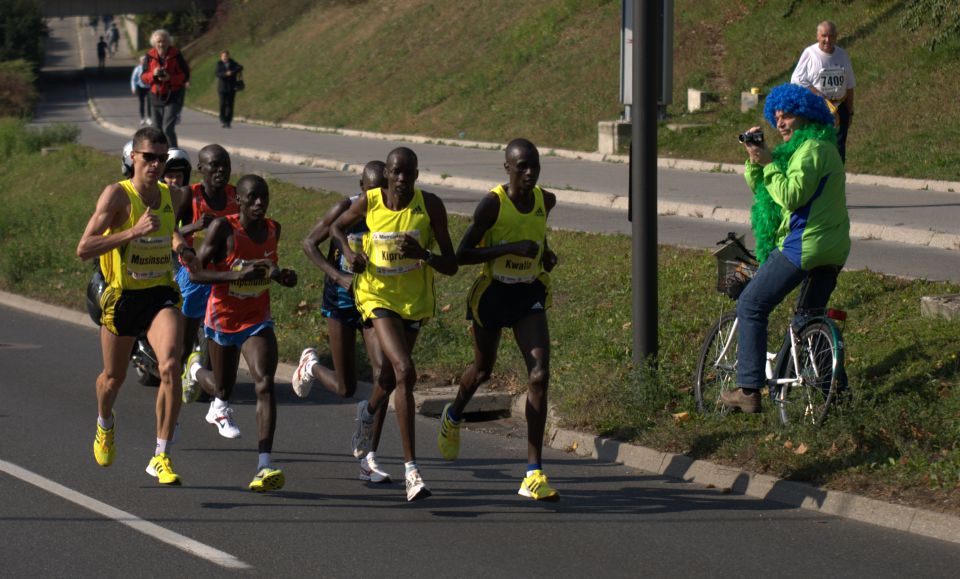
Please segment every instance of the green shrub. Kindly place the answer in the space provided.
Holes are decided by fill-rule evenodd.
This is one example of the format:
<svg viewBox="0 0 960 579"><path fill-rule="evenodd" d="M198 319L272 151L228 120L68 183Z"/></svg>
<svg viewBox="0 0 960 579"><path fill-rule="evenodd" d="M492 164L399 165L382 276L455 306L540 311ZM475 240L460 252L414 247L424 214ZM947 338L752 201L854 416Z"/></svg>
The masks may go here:
<svg viewBox="0 0 960 579"><path fill-rule="evenodd" d="M19 117L25 117L29 116L37 99L37 91L35 85L35 77L32 64L23 59L0 62L0 117L10 116Z"/></svg>
<svg viewBox="0 0 960 579"><path fill-rule="evenodd" d="M28 128L22 119L9 118L0 118L0 156L7 158L18 155L38 152L47 147L75 142L81 130L75 125L60 123L40 128Z"/></svg>
<svg viewBox="0 0 960 579"><path fill-rule="evenodd" d="M44 39L47 34L47 29L38 0L4 0L0 14L0 62L23 59L31 63L34 68L38 68L42 62L44 51Z"/></svg>

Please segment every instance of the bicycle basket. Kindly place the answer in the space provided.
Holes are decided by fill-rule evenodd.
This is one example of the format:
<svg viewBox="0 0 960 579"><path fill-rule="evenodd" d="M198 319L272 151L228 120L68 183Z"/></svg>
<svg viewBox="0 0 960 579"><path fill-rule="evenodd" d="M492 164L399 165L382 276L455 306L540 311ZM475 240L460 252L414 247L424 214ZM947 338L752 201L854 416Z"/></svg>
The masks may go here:
<svg viewBox="0 0 960 579"><path fill-rule="evenodd" d="M731 232L727 234L727 238L717 243L723 246L714 252L718 265L717 290L735 300L737 299L747 284L754 276L759 265L756 259L743 244L743 238Z"/></svg>
<svg viewBox="0 0 960 579"><path fill-rule="evenodd" d="M743 261L723 259L718 258L718 268L717 291L725 294L732 299L736 300L749 282L754 276L757 270L757 265Z"/></svg>

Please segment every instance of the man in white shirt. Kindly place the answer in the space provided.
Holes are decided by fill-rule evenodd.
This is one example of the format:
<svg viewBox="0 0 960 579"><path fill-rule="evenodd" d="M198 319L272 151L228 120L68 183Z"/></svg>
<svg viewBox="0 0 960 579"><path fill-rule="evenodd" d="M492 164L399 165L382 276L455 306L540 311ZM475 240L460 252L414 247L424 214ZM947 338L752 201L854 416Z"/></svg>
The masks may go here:
<svg viewBox="0 0 960 579"><path fill-rule="evenodd" d="M824 98L838 120L838 147L841 157L845 161L845 148L848 129L854 114L854 91L856 83L851 61L846 51L836 45L837 33L835 24L830 21L822 21L817 28L817 42L804 50L792 75L791 82L805 87Z"/></svg>

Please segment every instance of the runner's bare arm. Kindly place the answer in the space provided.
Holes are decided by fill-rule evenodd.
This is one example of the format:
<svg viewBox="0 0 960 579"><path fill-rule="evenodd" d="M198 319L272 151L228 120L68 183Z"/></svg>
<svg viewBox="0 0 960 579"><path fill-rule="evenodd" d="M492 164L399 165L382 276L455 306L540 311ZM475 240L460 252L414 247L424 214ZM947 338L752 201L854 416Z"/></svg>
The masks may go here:
<svg viewBox="0 0 960 579"><path fill-rule="evenodd" d="M494 193L488 193L481 200L476 209L471 223L465 233L457 250L457 260L462 265L466 265L484 263L505 255L512 254L524 257L535 257L539 248L535 241L523 241L489 247L478 247L487 232L496 222L500 208L499 198Z"/></svg>
<svg viewBox="0 0 960 579"><path fill-rule="evenodd" d="M199 260L202 268L190 272L190 279L195 283L223 283L233 281L266 278L270 272L270 264L262 260L247 262L240 270L216 271L206 268L211 263L222 261L232 251L233 237L232 228L226 218L218 218L211 225L200 251Z"/></svg>
<svg viewBox="0 0 960 579"><path fill-rule="evenodd" d="M362 251L359 253L354 253L349 246L345 231L360 220L366 218L367 204L367 197L364 195L351 204L350 207L335 220L331 223L330 232L331 237L339 243L344 255L345 260L351 264L351 269L355 272L360 272L365 269L367 260L366 256Z"/></svg>
<svg viewBox="0 0 960 579"><path fill-rule="evenodd" d="M104 189L99 198L95 209L78 244L76 252L80 259L85 260L102 255L135 239L153 232L160 228L160 218L148 209L133 227L116 233L102 235L107 229L119 227L129 215L130 209L129 199L120 184L111 184Z"/></svg>
<svg viewBox="0 0 960 579"><path fill-rule="evenodd" d="M342 287L349 288L352 281L352 276L341 271L327 260L326 256L320 251L320 245L331 237L331 227L338 217L348 210L351 204L350 199L343 199L332 206L303 241L302 248L307 257L327 275Z"/></svg>
<svg viewBox="0 0 960 579"><path fill-rule="evenodd" d="M554 251L549 247L548 240L545 235L543 242L544 248L541 260L545 271L549 273L555 268L558 263L558 257ZM544 199L544 204L548 218L551 211L556 205L556 195L546 190L542 190Z"/></svg>
<svg viewBox="0 0 960 579"><path fill-rule="evenodd" d="M440 251L440 255L433 255L426 263L438 272L450 276L454 275L458 270L457 258L449 234L447 213L443 202L434 193L423 192L424 203L429 217L435 240ZM425 248L422 255L415 257L423 259L427 257ZM417 245L416 239L408 238Z"/></svg>

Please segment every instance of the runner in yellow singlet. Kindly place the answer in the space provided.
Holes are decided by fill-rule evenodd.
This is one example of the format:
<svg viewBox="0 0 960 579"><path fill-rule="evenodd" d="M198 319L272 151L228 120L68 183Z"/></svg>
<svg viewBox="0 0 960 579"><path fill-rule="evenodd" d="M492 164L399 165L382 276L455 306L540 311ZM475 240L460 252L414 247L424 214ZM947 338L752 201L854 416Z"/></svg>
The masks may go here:
<svg viewBox="0 0 960 579"><path fill-rule="evenodd" d="M454 275L458 268L447 226L447 215L443 203L436 195L422 191L414 185L418 176L417 155L407 147L393 149L387 157L385 171L388 187L371 189L350 206L332 225L331 232L341 247L346 261L355 273L354 288L357 306L365 323L373 326L381 346L381 372L375 381L373 393L369 401L361 401L357 407L357 429L353 438L354 457L361 458L370 450L376 414L395 388L398 392L394 400L404 455L407 501L428 497L430 493L420 474L415 455L413 387L416 381L412 352L422 323L434 315L435 305L434 270L446 275ZM356 251L349 245L346 230L364 218L369 231L364 237L362 250ZM435 244L440 250L439 256L429 250Z"/></svg>
<svg viewBox="0 0 960 579"><path fill-rule="evenodd" d="M542 468L542 447L546 420L549 377L550 342L546 313L551 304L549 273L557 263L557 257L548 247L546 235L548 215L556 203L555 195L537 186L540 170L539 153L534 144L525 139L514 139L506 148L504 167L508 176L508 183L495 188L481 200L456 253L460 264L483 264L483 268L468 297L467 318L473 321L474 363L463 373L455 402L445 405L438 435L438 446L443 457L451 461L459 457L460 427L464 410L477 389L491 377L503 328L511 328L528 370L526 414L528 433L528 467L518 494L536 500L559 501L559 493L550 486Z"/></svg>
<svg viewBox="0 0 960 579"><path fill-rule="evenodd" d="M126 375L134 340L144 329L157 357L161 381L156 402L156 450L146 470L164 485L180 485L180 478L172 468L169 452L181 403L179 360L183 319L179 309L180 295L172 275L171 249L176 251L186 266L197 267L196 255L176 231L174 215L185 201L179 192L159 183L168 150L166 136L155 127L144 127L134 135L132 157L134 170L131 179L106 186L77 246L77 256L84 260L98 257L107 285L101 298L102 311L100 337L105 368L97 378L98 421L94 445L95 460L102 466L109 466L115 458L114 440L116 428L113 407Z"/></svg>

